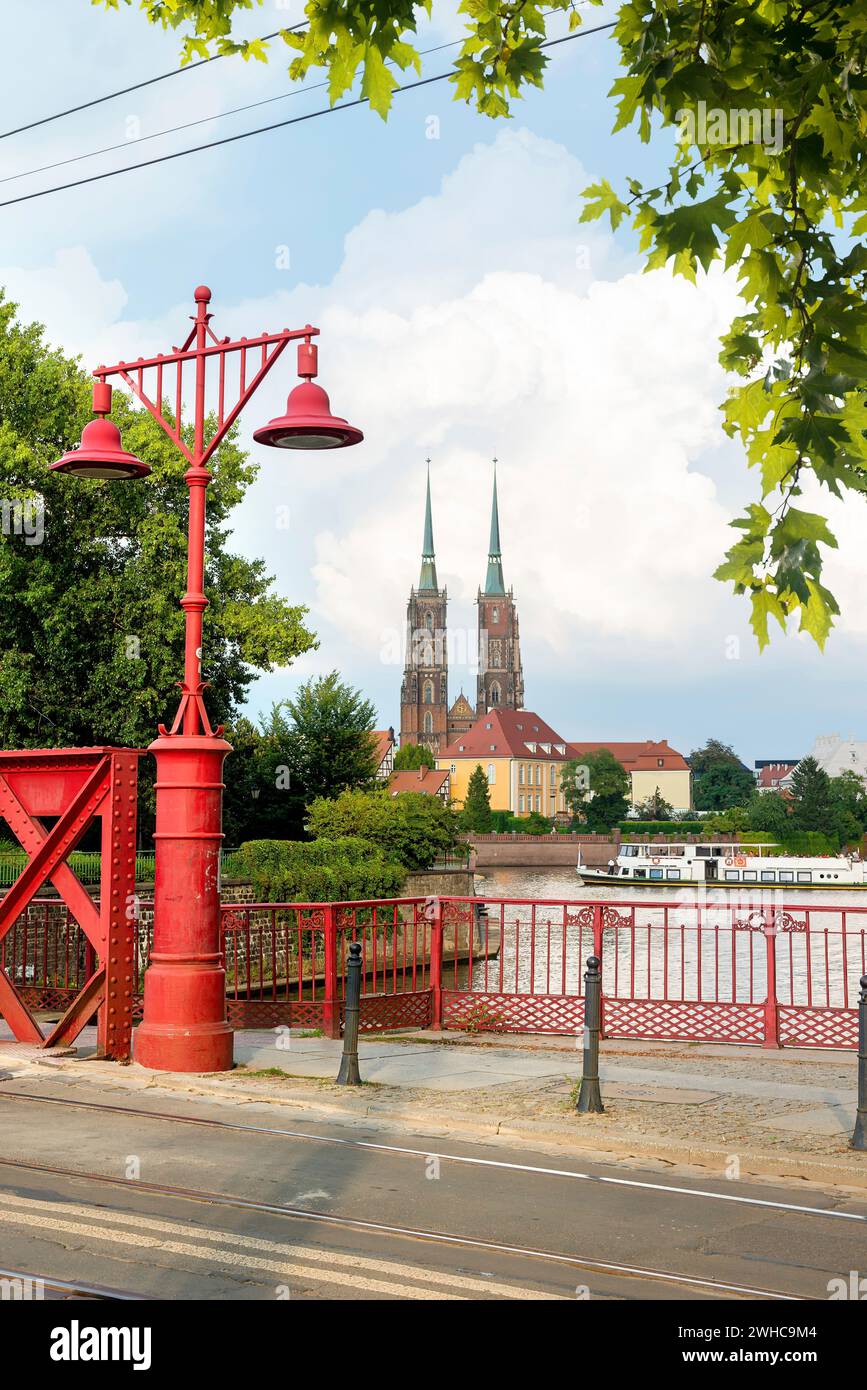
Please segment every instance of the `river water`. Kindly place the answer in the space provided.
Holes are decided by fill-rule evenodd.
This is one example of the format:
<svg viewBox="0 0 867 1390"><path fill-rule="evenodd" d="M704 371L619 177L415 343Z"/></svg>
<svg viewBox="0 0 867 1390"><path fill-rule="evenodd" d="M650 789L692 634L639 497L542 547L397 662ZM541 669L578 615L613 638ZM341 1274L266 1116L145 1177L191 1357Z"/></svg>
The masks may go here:
<svg viewBox="0 0 867 1390"><path fill-rule="evenodd" d="M494 868L476 875L476 894L487 899L530 900L523 905L489 906L489 923L499 931L499 949L488 959L475 962L466 985L475 990L514 993L578 993L587 957L593 950L592 928L582 904L634 904L606 922L603 933L603 984L607 992L625 997L761 1002L767 991L768 949L762 929L768 908L774 908L779 929L775 946L777 996L781 1002L822 1007L855 1007L860 976L867 970L867 894L845 890L829 892L755 889L695 886L646 890L608 885L581 885L574 870Z"/></svg>

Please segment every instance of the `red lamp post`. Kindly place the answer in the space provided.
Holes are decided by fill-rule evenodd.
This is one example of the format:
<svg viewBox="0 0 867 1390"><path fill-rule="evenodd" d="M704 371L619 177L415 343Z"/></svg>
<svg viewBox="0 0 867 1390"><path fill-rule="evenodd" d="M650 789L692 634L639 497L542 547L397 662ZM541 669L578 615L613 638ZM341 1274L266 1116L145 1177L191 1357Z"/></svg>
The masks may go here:
<svg viewBox="0 0 867 1390"><path fill-rule="evenodd" d="M311 340L320 330L311 326L234 342L216 337L210 326L210 289L197 287L194 325L182 347L151 358L96 368L92 404L97 418L85 427L80 445L51 465L53 471L79 477L113 479L146 477L151 467L122 449L119 430L107 417L111 407L110 377L120 377L188 460L189 513L187 590L180 602L185 614L185 661L181 700L171 728L159 725L159 736L149 747L156 760L156 842L154 947L145 977L143 1022L136 1031L135 1054L139 1063L154 1069L194 1072L226 1070L233 1064L233 1033L226 1020L224 971L220 937L219 860L222 836L222 763L231 750L221 727L212 728L206 711L201 667L203 614L208 602L204 589L206 491L212 476L206 465L235 420L291 340L298 342L298 374L304 380L290 393L285 414L254 433L257 442L288 449L336 448L359 443L363 433L331 412L327 394L311 380L317 373L317 349ZM195 370L194 443L191 450L180 434L185 368L190 364ZM205 440L207 374L216 367L216 432ZM236 354L240 380L234 404L228 405L227 361ZM163 414L164 383L172 387L173 418Z"/></svg>

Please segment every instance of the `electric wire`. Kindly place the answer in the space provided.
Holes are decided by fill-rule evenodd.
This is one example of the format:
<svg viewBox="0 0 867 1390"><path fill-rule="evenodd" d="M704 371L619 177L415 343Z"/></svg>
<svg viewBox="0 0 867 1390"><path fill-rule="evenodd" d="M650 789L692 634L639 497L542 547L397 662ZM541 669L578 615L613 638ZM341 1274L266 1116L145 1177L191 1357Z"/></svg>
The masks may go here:
<svg viewBox="0 0 867 1390"><path fill-rule="evenodd" d="M132 92L151 86L226 57L237 56L233 53L218 53L123 88L6 131L0 132L0 140L40 127L81 111L91 108ZM293 32L303 27L304 22L264 36L254 41L261 43L277 37L284 32Z"/></svg>
<svg viewBox="0 0 867 1390"><path fill-rule="evenodd" d="M121 141L108 146L0 177L0 185L94 158L139 144L155 140L209 123L253 110L303 94L327 87L329 82L325 80L317 82L301 84L291 90L210 115L181 123L149 134ZM463 42L461 38L420 50L418 57L424 57L457 46ZM547 18L564 12L560 10L543 11L541 17ZM108 95L98 100L105 101L122 92ZM262 37L261 43L275 35L267 35ZM54 117L45 118L49 120L59 119L63 112ZM183 72L190 69L184 68L176 71ZM149 81L161 81L161 77Z"/></svg>
<svg viewBox="0 0 867 1390"><path fill-rule="evenodd" d="M75 188L227 145L265 133L368 104L369 98L359 97L284 120L216 139L198 146L190 147L54 186L0 201L0 209ZM613 28L614 22L589 29L577 30L563 37L544 41L539 48L552 47ZM450 78L452 70L394 87L395 94L410 91Z"/></svg>

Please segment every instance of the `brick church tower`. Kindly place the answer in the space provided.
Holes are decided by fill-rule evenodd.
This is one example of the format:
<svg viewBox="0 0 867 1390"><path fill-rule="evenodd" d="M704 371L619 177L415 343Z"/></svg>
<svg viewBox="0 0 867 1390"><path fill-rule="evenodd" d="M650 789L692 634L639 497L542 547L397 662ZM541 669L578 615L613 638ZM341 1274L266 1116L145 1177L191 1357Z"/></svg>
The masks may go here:
<svg viewBox="0 0 867 1390"><path fill-rule="evenodd" d="M506 590L503 575L500 542L495 458L491 525L487 572L485 586L478 594L478 644L479 666L476 715L483 715L493 708L524 709L524 688L521 660L518 618L512 589Z"/></svg>
<svg viewBox="0 0 867 1390"><path fill-rule="evenodd" d="M432 528L430 478L428 469L424 534L419 587L411 590L407 611L407 637L406 660L401 692L400 743L427 744L435 756L447 747L448 737L447 592L438 586Z"/></svg>

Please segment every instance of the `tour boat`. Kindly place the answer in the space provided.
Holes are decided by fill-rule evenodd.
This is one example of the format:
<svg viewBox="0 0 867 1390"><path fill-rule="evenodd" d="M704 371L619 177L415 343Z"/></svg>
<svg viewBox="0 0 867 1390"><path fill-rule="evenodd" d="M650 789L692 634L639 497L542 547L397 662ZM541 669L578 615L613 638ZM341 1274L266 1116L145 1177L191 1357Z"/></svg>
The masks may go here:
<svg viewBox="0 0 867 1390"><path fill-rule="evenodd" d="M676 844L632 843L622 845L618 854L604 869L592 868L582 863L580 848L576 872L583 883L611 884L632 888L674 886L698 883L725 886L746 885L762 888L781 886L798 891L809 889L857 889L867 887L866 864L856 853L830 856L802 856L785 854L779 845L762 843L684 843Z"/></svg>

